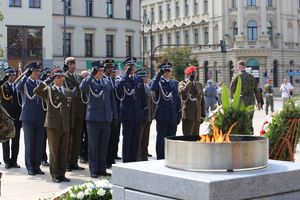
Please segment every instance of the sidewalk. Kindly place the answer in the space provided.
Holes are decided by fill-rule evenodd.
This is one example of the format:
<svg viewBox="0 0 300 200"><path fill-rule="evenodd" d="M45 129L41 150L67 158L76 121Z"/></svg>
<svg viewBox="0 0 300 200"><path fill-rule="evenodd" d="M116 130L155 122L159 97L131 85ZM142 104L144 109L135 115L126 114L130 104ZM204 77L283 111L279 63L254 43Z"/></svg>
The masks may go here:
<svg viewBox="0 0 300 200"><path fill-rule="evenodd" d="M20 148L20 152L19 156L18 161L21 166L21 169L5 169L3 162L0 166L0 171L3 173L1 183L1 195L0 199L7 200L36 200L40 199L43 200L52 197L59 192L69 186L80 184L84 182L92 180L89 176L88 165L84 164L79 164L86 169L82 171L77 171L67 172L66 177L70 178L72 182L66 183L62 183L58 184L52 182L48 167L41 167L46 174L42 175L28 176L25 168L24 159L24 148L23 133L21 133ZM255 111L253 124L256 135L259 135L259 132L266 117L264 109L259 111ZM149 151L155 157L155 142L156 138L155 121L152 122L151 129ZM275 98L275 112L282 106L281 98ZM296 155L296 162L300 164L300 148L298 147ZM181 124L178 127L177 135L182 135ZM0 148L0 159L2 162L2 148ZM119 150L119 156L121 153ZM120 148L121 150L121 143Z"/></svg>

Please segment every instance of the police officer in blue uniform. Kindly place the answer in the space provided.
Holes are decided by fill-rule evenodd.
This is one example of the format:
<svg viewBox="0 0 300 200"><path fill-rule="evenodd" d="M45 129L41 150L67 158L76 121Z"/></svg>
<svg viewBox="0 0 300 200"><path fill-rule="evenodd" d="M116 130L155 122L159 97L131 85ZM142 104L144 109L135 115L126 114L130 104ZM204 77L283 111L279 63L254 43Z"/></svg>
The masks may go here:
<svg viewBox="0 0 300 200"><path fill-rule="evenodd" d="M27 70L25 74L17 84L16 87L17 91L21 93L22 101L22 109L20 119L22 121L22 125L24 133L25 151L25 164L29 175L44 174L44 172L40 169L42 153L42 147L44 139L44 134L45 130L43 125L45 120L45 112L42 105L42 98L38 97L33 93L33 89L38 86L41 81L38 80L40 73L41 64L38 62L33 62L26 65L25 68Z"/></svg>
<svg viewBox="0 0 300 200"><path fill-rule="evenodd" d="M99 60L92 62L93 69L92 73L85 78L80 85L80 89L86 94L87 100L87 107L86 118L88 138L88 155L90 174L92 178L96 178L99 176L110 176L110 173L106 173L106 162L107 150L109 142L110 135L111 121L117 117L116 106L115 108L114 99L113 88L111 84L108 80L103 78L103 76L105 69L103 63Z"/></svg>
<svg viewBox="0 0 300 200"><path fill-rule="evenodd" d="M180 122L181 116L181 101L178 94L178 81L172 79L172 64L168 62L164 62L159 67L160 69L158 73L153 79L151 85L151 90L155 91L156 99L156 106L155 110L154 119L156 119L156 131L157 129L156 147L157 159L164 159L164 138L168 136L176 136L177 126Z"/></svg>
<svg viewBox="0 0 300 200"><path fill-rule="evenodd" d="M127 68L126 72L119 81L116 82L117 95L121 102L120 105L120 119L122 124L123 130L123 141L122 156L123 162L133 162L137 161L137 154L142 121L145 116L147 112L147 104L143 80L135 75L136 65L136 57L131 57L126 59L123 63L126 68Z"/></svg>
<svg viewBox="0 0 300 200"><path fill-rule="evenodd" d="M116 117L111 124L110 140L109 142L107 156L107 168L110 168L114 163L115 165L115 159L118 159L117 152L118 154L118 147L120 132L120 122ZM116 68L113 59L107 59L104 61L105 69L104 78L111 82L112 85L115 91L116 75ZM120 102L117 98L115 93L114 91L115 101L115 105L117 109L117 113L119 113L119 110Z"/></svg>
<svg viewBox="0 0 300 200"><path fill-rule="evenodd" d="M5 75L1 81L0 79L0 99L1 103L8 113L14 120L15 133L15 137L11 139L11 143L10 144L10 140L5 142L2 144L3 150L3 158L5 165L5 169L12 168L20 168L20 167L17 163L17 159L19 151L19 146L20 130L22 126L22 124L19 120L20 115L21 111L21 107L19 104L20 99L18 99L17 90L16 92L14 81L16 78L16 72L15 70L11 68L7 68L5 71Z"/></svg>

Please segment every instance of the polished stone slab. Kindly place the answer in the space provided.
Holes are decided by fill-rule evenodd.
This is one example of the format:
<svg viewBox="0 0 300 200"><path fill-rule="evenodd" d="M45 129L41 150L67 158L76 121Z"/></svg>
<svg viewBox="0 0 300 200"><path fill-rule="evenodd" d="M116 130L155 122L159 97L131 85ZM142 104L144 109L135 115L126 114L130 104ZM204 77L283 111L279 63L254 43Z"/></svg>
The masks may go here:
<svg viewBox="0 0 300 200"><path fill-rule="evenodd" d="M194 172L178 170L169 168L164 165L164 159L157 161L152 161L129 163L113 165L112 172L112 183L118 190L113 189L113 199L124 200L138 199L139 194L149 194L148 199L183 199L192 200L197 199L210 200L229 199L227 200L238 199L294 199L295 196L299 196L300 190L300 165L295 163L269 160L268 167L263 169L250 171L238 172Z"/></svg>

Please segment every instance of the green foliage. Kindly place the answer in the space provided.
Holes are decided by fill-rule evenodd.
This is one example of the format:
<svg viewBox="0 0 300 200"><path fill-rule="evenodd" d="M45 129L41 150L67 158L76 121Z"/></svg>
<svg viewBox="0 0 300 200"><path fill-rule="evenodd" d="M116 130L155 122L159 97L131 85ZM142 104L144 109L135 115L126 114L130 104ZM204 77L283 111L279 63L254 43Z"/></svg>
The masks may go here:
<svg viewBox="0 0 300 200"><path fill-rule="evenodd" d="M0 45L0 58L2 58L4 54L4 51L1 47ZM4 17L1 11L0 12L0 22L3 21ZM0 39L2 36L2 34L0 34Z"/></svg>
<svg viewBox="0 0 300 200"><path fill-rule="evenodd" d="M281 135L286 134L289 128L289 120L292 119L300 119L300 105L297 105L295 101L297 101L295 99L291 99L285 103L282 110L272 118L272 122L268 127L269 129L265 135L265 136L269 138L269 150L272 151L274 147ZM289 160L289 157L288 150L286 150L280 160ZM299 141L300 131L300 127L299 123L297 129L296 133L297 133L296 137ZM274 155L270 155L271 158Z"/></svg>
<svg viewBox="0 0 300 200"><path fill-rule="evenodd" d="M167 60L173 64L173 70L175 77L175 79L179 81L184 80L184 72L185 68L191 64L193 64L193 65L198 63L196 59L191 59L191 49L187 47L183 47L181 48L172 48L166 49L166 53L167 53L165 60Z"/></svg>
<svg viewBox="0 0 300 200"><path fill-rule="evenodd" d="M229 129L232 124L236 122L237 122L237 126L235 126L232 130L231 134L249 135L252 134L252 124L251 115L254 109L254 106L245 106L241 101L240 103L241 86L242 82L239 78L236 90L234 96L234 100L232 101L229 100L229 91L228 87L224 84L223 83L222 90L222 110L218 111L216 114L216 120L215 122L217 127L221 129L223 133L226 133Z"/></svg>

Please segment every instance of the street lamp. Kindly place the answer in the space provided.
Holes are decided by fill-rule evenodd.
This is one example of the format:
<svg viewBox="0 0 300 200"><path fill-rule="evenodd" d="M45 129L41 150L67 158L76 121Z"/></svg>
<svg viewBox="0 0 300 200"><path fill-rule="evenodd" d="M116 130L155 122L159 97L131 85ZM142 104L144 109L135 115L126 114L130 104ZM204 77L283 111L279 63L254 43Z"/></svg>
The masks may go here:
<svg viewBox="0 0 300 200"><path fill-rule="evenodd" d="M146 24L149 25L150 25L150 76L152 79L153 75L153 62L152 64L153 60L153 54L152 50L153 48L152 33L152 19L148 16L150 15L148 15Z"/></svg>
<svg viewBox="0 0 300 200"><path fill-rule="evenodd" d="M147 17L147 15L148 14L144 13L142 21L142 49L143 53L142 51L143 61L143 68L145 65L145 25Z"/></svg>
<svg viewBox="0 0 300 200"><path fill-rule="evenodd" d="M67 0L59 0L59 1L64 3L63 6L63 13L64 19L63 34L63 55L65 61L66 58L66 17L67 7L68 9L67 4Z"/></svg>

